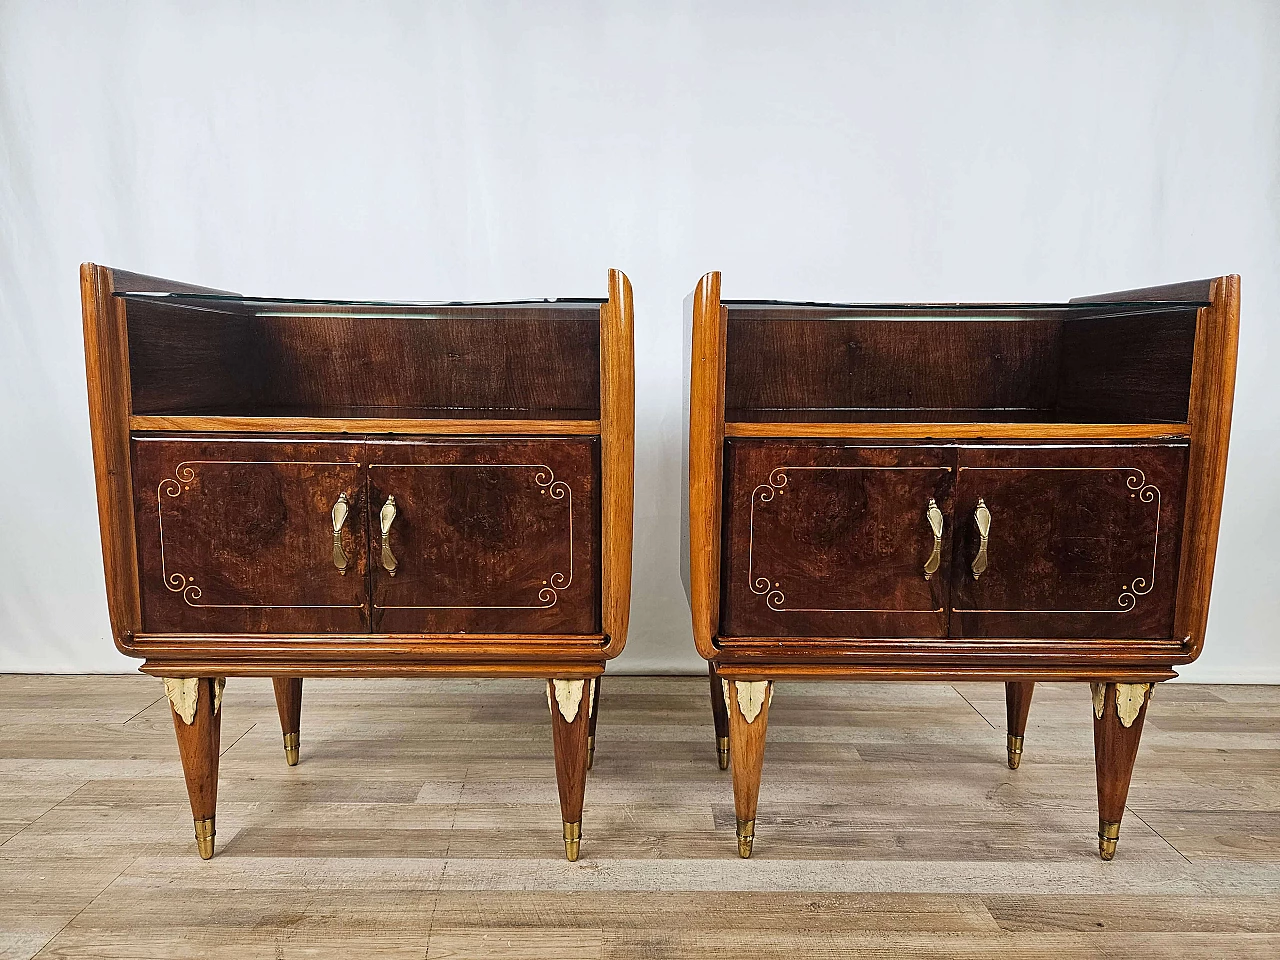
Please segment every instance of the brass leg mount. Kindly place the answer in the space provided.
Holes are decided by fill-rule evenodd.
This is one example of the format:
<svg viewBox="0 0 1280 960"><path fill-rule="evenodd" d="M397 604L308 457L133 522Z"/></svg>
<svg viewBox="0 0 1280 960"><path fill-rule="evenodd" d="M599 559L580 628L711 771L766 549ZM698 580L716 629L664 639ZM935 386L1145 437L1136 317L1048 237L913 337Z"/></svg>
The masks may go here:
<svg viewBox="0 0 1280 960"><path fill-rule="evenodd" d="M290 766L296 766L299 760L300 736L300 732L284 733L283 740L287 763Z"/></svg>
<svg viewBox="0 0 1280 960"><path fill-rule="evenodd" d="M1019 767L1023 751L1023 746L1024 740L1023 736L1007 735L1008 765L1010 769L1015 770Z"/></svg>
<svg viewBox="0 0 1280 960"><path fill-rule="evenodd" d="M593 766L595 747L595 735L589 735L587 742L587 769L591 770Z"/></svg>
<svg viewBox="0 0 1280 960"><path fill-rule="evenodd" d="M747 820L737 819L737 839L739 856L744 859L751 857L754 837L755 819Z"/></svg>
<svg viewBox="0 0 1280 960"><path fill-rule="evenodd" d="M570 862L575 862L579 859L581 831L581 821L563 823L563 833L566 856Z"/></svg>
<svg viewBox="0 0 1280 960"><path fill-rule="evenodd" d="M1105 861L1113 860L1116 850L1120 826L1120 822L1110 822L1100 819L1098 832L1100 857Z"/></svg>
<svg viewBox="0 0 1280 960"><path fill-rule="evenodd" d="M724 770L728 769L729 765L729 737L717 737L717 749L719 769Z"/></svg>
<svg viewBox="0 0 1280 960"><path fill-rule="evenodd" d="M213 856L215 839L215 817L194 821L194 828L199 854L202 859L208 860Z"/></svg>

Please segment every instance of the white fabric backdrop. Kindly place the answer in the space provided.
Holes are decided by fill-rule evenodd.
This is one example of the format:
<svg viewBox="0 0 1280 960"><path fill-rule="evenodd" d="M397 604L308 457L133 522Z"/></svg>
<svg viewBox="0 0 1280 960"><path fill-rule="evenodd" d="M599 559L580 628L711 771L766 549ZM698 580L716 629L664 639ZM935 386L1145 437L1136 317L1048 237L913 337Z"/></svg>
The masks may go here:
<svg viewBox="0 0 1280 960"><path fill-rule="evenodd" d="M76 269L82 260L258 294L421 299L603 294L609 265L627 270L636 288L638 456L633 631L620 667L640 672L697 669L678 572L682 300L703 271L723 269L725 296L873 300L1042 299L1241 272L1243 300L1239 386L1216 587L1205 657L1183 675L1194 680L1280 680L1277 348L1280 344L1280 3L1132 3L496 3L72 3L0 2L0 448L0 671L129 671L108 640L87 422Z"/></svg>

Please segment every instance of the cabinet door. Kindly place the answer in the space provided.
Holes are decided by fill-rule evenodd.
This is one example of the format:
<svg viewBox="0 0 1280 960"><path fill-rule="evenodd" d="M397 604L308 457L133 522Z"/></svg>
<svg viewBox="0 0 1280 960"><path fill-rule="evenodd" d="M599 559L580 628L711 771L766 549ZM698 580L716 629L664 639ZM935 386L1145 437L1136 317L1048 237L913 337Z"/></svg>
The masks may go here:
<svg viewBox="0 0 1280 960"><path fill-rule="evenodd" d="M374 630L379 633L430 633L594 634L600 630L598 444L594 438L439 440L371 442L369 446Z"/></svg>
<svg viewBox="0 0 1280 960"><path fill-rule="evenodd" d="M958 637L1154 639L1171 638L1182 520L1186 451L1184 444L1115 446L970 448L960 452L956 500L956 551L953 571L951 633ZM985 556L975 515L981 501L989 519Z"/></svg>
<svg viewBox="0 0 1280 960"><path fill-rule="evenodd" d="M134 494L144 632L151 633L359 633L368 631L364 505L364 472L360 462L361 443L338 441L265 442L198 438L136 438L133 442ZM341 521L335 544L334 521Z"/></svg>
<svg viewBox="0 0 1280 960"><path fill-rule="evenodd" d="M731 440L726 445L724 552L722 580L722 636L727 637L937 637L946 636L951 532L942 525L951 512L953 469L950 450L926 447L865 447L795 441Z"/></svg>

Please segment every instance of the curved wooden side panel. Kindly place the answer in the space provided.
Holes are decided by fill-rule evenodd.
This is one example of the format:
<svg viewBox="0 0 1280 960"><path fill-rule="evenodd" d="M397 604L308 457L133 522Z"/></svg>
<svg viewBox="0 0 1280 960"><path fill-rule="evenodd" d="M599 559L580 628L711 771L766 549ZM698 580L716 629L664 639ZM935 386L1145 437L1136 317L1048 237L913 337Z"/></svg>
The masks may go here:
<svg viewBox="0 0 1280 960"><path fill-rule="evenodd" d="M687 503L688 585L694 640L699 653L710 661L718 655L714 642L718 626L720 602L721 518L723 472L726 321L720 301L721 273L711 272L702 277L685 306L691 313L688 419L688 499Z"/></svg>
<svg viewBox="0 0 1280 960"><path fill-rule="evenodd" d="M115 644L122 653L133 655L132 638L141 628L141 620L134 523L129 440L130 393L128 348L123 304L115 299L112 270L90 263L83 263L80 272L89 413L109 617Z"/></svg>
<svg viewBox="0 0 1280 960"><path fill-rule="evenodd" d="M623 272L612 268L609 273L609 299L600 310L600 387L602 587L602 629L607 639L603 652L606 657L617 656L625 644L628 629L631 592L634 494L635 379L634 368L634 315L631 283Z"/></svg>
<svg viewBox="0 0 1280 960"><path fill-rule="evenodd" d="M132 646L133 636L142 629L134 519L129 434L132 408L129 353L125 303L112 295L118 290L212 293L227 292L116 270L86 262L80 266L80 276L89 414L109 617L115 644L126 655L141 656Z"/></svg>
<svg viewBox="0 0 1280 960"><path fill-rule="evenodd" d="M1188 415L1191 431L1185 514L1179 577L1179 593L1175 615L1175 635L1184 639L1185 654L1174 662L1188 663L1198 658L1204 643L1220 523L1235 386L1238 345L1240 277L1234 274L1211 281L1211 305L1200 309L1197 325Z"/></svg>

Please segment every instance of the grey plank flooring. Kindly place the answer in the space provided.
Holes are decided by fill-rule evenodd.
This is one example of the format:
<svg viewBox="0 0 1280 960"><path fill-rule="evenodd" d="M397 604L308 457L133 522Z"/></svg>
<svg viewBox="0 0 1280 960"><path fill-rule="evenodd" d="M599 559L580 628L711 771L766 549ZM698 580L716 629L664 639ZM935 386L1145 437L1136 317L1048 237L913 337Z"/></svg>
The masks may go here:
<svg viewBox="0 0 1280 960"><path fill-rule="evenodd" d="M705 680L698 678L605 678L595 767L588 781L582 861L563 862L545 697L537 681L307 681L300 766L285 766L269 680L231 680L225 697L216 858L199 861L166 700L151 677L0 677L0 958L395 958L914 957L1280 957L1280 688L1161 685L1151 708L1116 861L1098 861L1089 697L1084 685L1038 684L1020 771L1004 766L1004 696L1000 684L779 684L773 703L754 858L736 859L731 779L716 768Z"/></svg>

